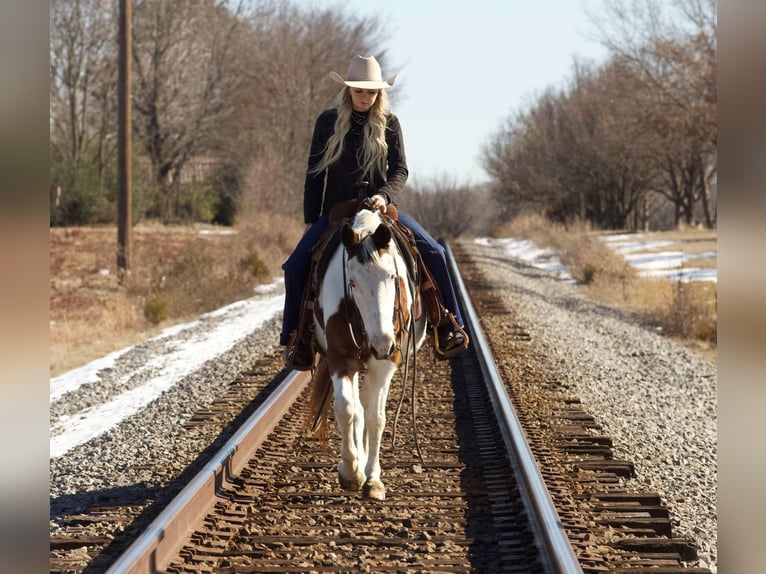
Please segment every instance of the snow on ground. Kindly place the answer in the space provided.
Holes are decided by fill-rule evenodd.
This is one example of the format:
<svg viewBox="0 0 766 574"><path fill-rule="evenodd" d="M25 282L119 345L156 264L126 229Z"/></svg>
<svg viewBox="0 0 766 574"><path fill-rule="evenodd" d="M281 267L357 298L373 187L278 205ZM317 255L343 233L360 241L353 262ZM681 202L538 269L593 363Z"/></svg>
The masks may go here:
<svg viewBox="0 0 766 574"><path fill-rule="evenodd" d="M506 255L521 260L534 267L555 274L564 281L573 283L574 281L566 268L558 258L554 250L545 248L540 248L531 241L513 238L487 239L489 238L478 238L474 241L480 245L500 245Z"/></svg>
<svg viewBox="0 0 766 574"><path fill-rule="evenodd" d="M57 457L114 427L127 417L135 413L204 363L228 350L283 309L283 294L268 295L281 287L282 279L256 290L256 296L246 300L239 301L201 316L200 320L173 326L164 330L155 339L166 341L172 351L147 362L141 369L153 373L147 382L139 387L127 390L104 403L83 409L73 414L60 417L50 430L50 458ZM83 385L97 382L101 373L111 368L119 357L130 351L131 347L110 354L50 380L50 400L51 404ZM188 336L190 331L206 318L216 319L209 329Z"/></svg>
<svg viewBox="0 0 766 574"><path fill-rule="evenodd" d="M701 268L689 266L687 262L703 259L717 259L717 252L695 253L691 254L676 250L660 251L662 248L681 245L682 241L660 240L652 239L650 232L641 234L622 234L604 235L599 238L617 252L644 277L662 277L674 281L717 281L717 268ZM504 253L537 268L553 273L566 282L574 282L568 271L558 258L554 250L540 248L531 241L513 238L491 239L482 237L475 240L476 244L501 246Z"/></svg>
<svg viewBox="0 0 766 574"><path fill-rule="evenodd" d="M688 262L701 259L717 259L717 252L693 253L685 253L677 250L657 251L662 248L681 245L683 241L659 240L653 240L648 232L638 234L622 234L606 235L599 237L610 247L622 255L629 264L638 270L641 276L650 278L663 277L672 281L717 281L717 269L688 266Z"/></svg>

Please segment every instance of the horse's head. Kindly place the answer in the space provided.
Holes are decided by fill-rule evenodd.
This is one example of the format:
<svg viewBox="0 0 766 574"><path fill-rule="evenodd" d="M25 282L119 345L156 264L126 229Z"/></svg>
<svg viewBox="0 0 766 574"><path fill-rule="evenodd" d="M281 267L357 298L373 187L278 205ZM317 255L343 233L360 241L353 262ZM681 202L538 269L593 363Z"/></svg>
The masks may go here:
<svg viewBox="0 0 766 574"><path fill-rule="evenodd" d="M370 352L378 359L389 358L397 349L397 331L402 315L398 312L407 306L408 295L406 281L401 278L406 272L389 228L384 222L377 211L361 210L351 223L345 224L341 231L342 242L347 253L346 278L348 294L355 304L361 317Z"/></svg>

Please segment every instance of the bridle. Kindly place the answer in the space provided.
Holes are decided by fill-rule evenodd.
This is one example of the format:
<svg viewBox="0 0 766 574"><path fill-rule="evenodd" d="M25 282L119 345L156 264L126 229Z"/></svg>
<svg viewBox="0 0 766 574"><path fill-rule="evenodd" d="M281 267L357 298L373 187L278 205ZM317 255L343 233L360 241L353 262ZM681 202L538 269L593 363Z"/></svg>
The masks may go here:
<svg viewBox="0 0 766 574"><path fill-rule="evenodd" d="M360 311L354 300L347 270L348 262L348 255L347 250L343 249L342 267L344 291L343 304L348 323L351 340L356 350L358 359L371 352L369 344L369 340ZM379 360L390 359L395 353L403 351L401 345L404 338L412 332L414 304L414 295L410 307L410 324L405 325L403 295L400 285L400 277L399 266L397 257L399 249L393 244L394 253L393 257L395 273L394 277L395 297L392 320L394 325L398 325L394 338L394 343L390 348L385 356L376 356ZM414 294L414 288L411 284L410 291Z"/></svg>
<svg viewBox="0 0 766 574"><path fill-rule="evenodd" d="M368 337L360 311L353 298L351 287L347 271L348 257L347 250L343 247L342 265L344 290L343 305L348 322L348 327L352 342L357 352L357 359L360 359L369 349L369 342ZM358 336L355 334L355 330L359 331ZM350 301L353 305L348 305ZM357 342L361 339L361 343Z"/></svg>

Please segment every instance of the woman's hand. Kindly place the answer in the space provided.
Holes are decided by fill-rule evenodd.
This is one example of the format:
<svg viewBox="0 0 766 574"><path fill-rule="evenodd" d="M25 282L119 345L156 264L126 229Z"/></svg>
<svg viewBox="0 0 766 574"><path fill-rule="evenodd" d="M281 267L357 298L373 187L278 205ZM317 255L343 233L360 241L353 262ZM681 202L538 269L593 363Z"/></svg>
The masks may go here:
<svg viewBox="0 0 766 574"><path fill-rule="evenodd" d="M371 207L374 209L378 209L379 211L384 212L386 207L386 198L380 194L375 194L370 199Z"/></svg>

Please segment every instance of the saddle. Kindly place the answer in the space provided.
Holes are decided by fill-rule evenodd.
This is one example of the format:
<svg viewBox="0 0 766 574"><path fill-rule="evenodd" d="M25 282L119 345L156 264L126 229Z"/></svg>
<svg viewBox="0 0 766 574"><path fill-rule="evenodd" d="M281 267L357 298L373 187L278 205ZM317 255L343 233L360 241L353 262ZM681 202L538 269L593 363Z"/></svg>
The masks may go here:
<svg viewBox="0 0 766 574"><path fill-rule="evenodd" d="M298 328L292 335L288 346L287 365L291 366L292 353L298 342L302 341L313 348L312 317L317 312L314 302L331 257L340 242L340 229L344 223L352 219L359 210L365 208L363 197L337 204L329 213L330 224L312 250L311 269L303 292ZM417 321L425 311L428 322L435 328L451 321L451 314L446 308L438 288L417 247L413 233L398 220L398 209L390 203L383 213L383 221L389 227L406 264L408 279L415 295L413 314ZM324 318L317 316L321 323Z"/></svg>

